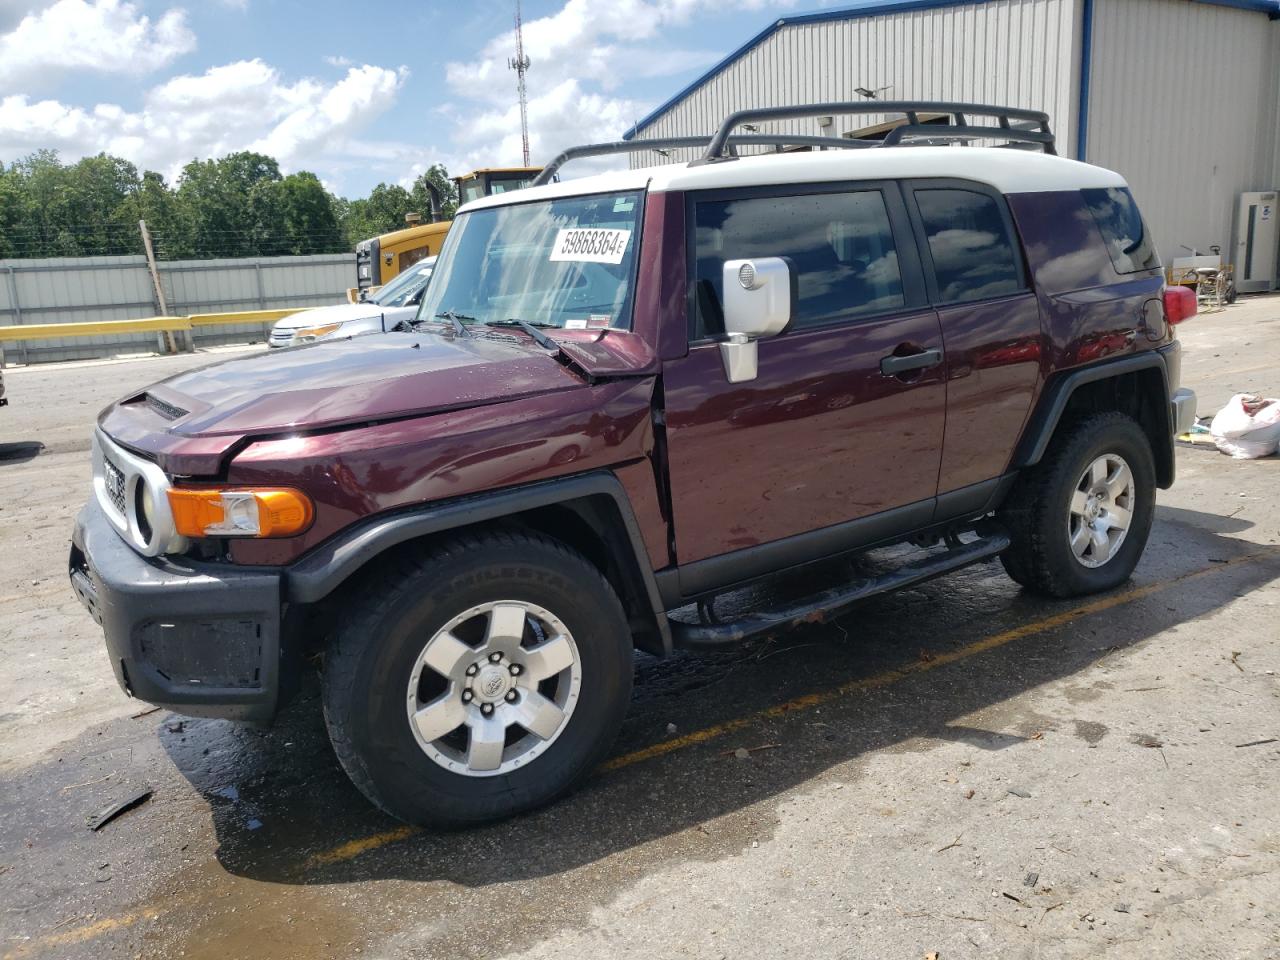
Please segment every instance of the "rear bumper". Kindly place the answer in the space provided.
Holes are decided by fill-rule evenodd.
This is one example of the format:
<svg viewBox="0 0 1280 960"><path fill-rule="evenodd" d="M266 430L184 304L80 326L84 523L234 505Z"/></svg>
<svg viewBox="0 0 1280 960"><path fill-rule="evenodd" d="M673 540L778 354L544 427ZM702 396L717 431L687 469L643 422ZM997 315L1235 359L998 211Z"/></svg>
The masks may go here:
<svg viewBox="0 0 1280 960"><path fill-rule="evenodd" d="M250 721L270 721L279 702L281 650L281 577L279 572L140 556L121 539L96 501L92 499L77 516L69 562L71 585L78 598L103 629L110 660L118 682L130 696L188 715Z"/></svg>
<svg viewBox="0 0 1280 960"><path fill-rule="evenodd" d="M1177 389L1171 399L1171 419L1174 436L1179 436L1189 432L1196 423L1197 402L1195 393L1187 388Z"/></svg>

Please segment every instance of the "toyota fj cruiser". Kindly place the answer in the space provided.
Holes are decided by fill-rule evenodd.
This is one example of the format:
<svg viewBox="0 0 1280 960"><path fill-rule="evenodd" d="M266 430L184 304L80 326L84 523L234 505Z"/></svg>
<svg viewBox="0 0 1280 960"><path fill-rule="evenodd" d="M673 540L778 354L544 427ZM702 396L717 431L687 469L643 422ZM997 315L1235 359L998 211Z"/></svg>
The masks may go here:
<svg viewBox="0 0 1280 960"><path fill-rule="evenodd" d="M996 556L1025 588L1060 597L1110 589L1128 579L1148 540L1157 488L1174 482L1173 436L1194 418L1194 395L1179 386L1179 348L1171 325L1195 311L1185 289L1165 289L1158 257L1126 183L1117 173L1057 157L1045 114L951 103L881 102L741 111L710 137L599 145L566 151L531 188L477 200L460 210L417 318L406 330L274 352L181 374L106 408L93 436L93 495L76 522L69 564L73 588L102 627L115 676L127 693L186 714L270 721L306 662L322 653L324 716L340 763L370 800L397 817L421 823L468 824L515 813L562 795L606 756L629 704L633 647L655 654L720 646L838 613L854 601ZM892 571L728 622L676 613L734 587L826 558L907 541L921 550ZM871 110L904 112L907 120L877 144L780 134L733 135L741 124ZM547 183L558 165L580 155L696 145L706 149L698 161ZM740 157L741 146L811 147ZM948 114L946 124L916 122L922 111Z"/></svg>

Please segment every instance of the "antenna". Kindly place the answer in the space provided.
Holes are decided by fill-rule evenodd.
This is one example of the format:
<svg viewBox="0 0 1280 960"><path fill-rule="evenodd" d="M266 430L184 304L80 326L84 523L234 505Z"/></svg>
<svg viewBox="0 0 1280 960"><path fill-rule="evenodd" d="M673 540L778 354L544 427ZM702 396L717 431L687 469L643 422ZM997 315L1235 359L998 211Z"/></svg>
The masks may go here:
<svg viewBox="0 0 1280 960"><path fill-rule="evenodd" d="M531 64L529 57L524 52L522 35L521 0L516 0L515 13L516 56L508 60L508 67L516 71L518 79L518 89L521 123L523 158L523 164L527 167L530 163L530 155L527 110L527 97L525 75Z"/></svg>

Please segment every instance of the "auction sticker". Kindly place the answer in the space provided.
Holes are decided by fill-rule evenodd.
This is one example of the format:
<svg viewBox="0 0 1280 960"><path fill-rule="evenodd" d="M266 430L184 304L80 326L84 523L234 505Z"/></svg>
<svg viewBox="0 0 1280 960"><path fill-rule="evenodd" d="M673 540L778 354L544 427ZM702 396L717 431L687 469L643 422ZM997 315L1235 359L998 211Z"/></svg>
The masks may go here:
<svg viewBox="0 0 1280 960"><path fill-rule="evenodd" d="M631 234L631 230L594 228L563 228L558 231L549 259L555 261L590 262L620 264L625 253Z"/></svg>

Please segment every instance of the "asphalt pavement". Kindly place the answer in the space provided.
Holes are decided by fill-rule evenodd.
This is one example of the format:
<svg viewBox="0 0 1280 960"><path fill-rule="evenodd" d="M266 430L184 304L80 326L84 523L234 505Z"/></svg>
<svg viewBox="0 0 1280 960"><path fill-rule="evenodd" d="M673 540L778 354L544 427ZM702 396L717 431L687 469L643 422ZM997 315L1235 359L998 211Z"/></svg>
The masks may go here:
<svg viewBox="0 0 1280 960"><path fill-rule="evenodd" d="M1207 446L1179 445L1177 485L1161 495L1149 548L1131 584L1106 595L1056 603L1022 593L993 563L865 604L844 618L716 656L638 657L635 700L614 755L579 792L545 810L481 829L442 834L407 828L374 811L345 779L327 744L312 683L268 731L150 711L117 689L96 629L67 586L64 560L72 518L88 492L88 429L103 403L178 370L239 352L5 370L11 405L0 414L0 957L285 958L673 957L1012 958L1280 958L1280 510L1280 458L1235 462ZM1238 390L1280 395L1280 296L1252 298L1184 325L1184 377L1209 415ZM86 824L96 812L148 790L148 798L95 833ZM821 570L825 583L849 578L853 563Z"/></svg>

